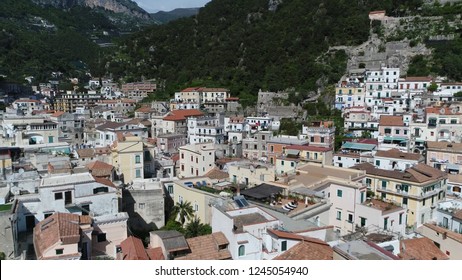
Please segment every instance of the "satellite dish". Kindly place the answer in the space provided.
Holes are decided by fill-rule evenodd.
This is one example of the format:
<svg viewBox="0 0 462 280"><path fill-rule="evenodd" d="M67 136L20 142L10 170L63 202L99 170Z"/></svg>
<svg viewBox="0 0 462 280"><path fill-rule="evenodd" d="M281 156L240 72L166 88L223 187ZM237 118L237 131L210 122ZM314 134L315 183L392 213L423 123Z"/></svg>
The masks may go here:
<svg viewBox="0 0 462 280"><path fill-rule="evenodd" d="M22 168L20 168L18 171L19 174L22 174L26 171Z"/></svg>
<svg viewBox="0 0 462 280"><path fill-rule="evenodd" d="M441 114L444 114L445 113L445 109L443 108L441 108L440 111Z"/></svg>
<svg viewBox="0 0 462 280"><path fill-rule="evenodd" d="M31 126L29 125L27 125L26 128L27 131L30 131L31 130Z"/></svg>

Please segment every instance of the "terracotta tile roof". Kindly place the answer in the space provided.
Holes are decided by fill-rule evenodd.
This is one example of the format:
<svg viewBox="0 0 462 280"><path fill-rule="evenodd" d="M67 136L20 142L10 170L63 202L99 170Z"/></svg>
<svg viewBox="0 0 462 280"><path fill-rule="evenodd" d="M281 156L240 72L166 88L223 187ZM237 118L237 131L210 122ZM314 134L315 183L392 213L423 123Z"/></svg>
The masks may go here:
<svg viewBox="0 0 462 280"><path fill-rule="evenodd" d="M176 162L180 159L180 155L179 154L176 154L172 155L171 159L175 162Z"/></svg>
<svg viewBox="0 0 462 280"><path fill-rule="evenodd" d="M194 92L199 91L200 87L188 87L190 88L186 88L181 91L182 92Z"/></svg>
<svg viewBox="0 0 462 280"><path fill-rule="evenodd" d="M79 158L90 158L94 157L95 153L94 149L89 148L87 149L81 149L77 150L77 155L78 153Z"/></svg>
<svg viewBox="0 0 462 280"><path fill-rule="evenodd" d="M378 176L419 183L422 183L443 178L447 175L444 172L424 164L420 163L414 166L407 169L403 172L395 170L386 170L377 168L369 163L362 163L351 167L352 169L363 170L368 174Z"/></svg>
<svg viewBox="0 0 462 280"><path fill-rule="evenodd" d="M447 115L461 115L461 113L456 110L453 111L453 108L445 107L429 107L431 108L426 108L425 111L428 116L428 114Z"/></svg>
<svg viewBox="0 0 462 280"><path fill-rule="evenodd" d="M93 177L97 183L98 183L108 186L108 187L117 188L112 181L109 180L109 179L98 177L93 176Z"/></svg>
<svg viewBox="0 0 462 280"><path fill-rule="evenodd" d="M95 128L98 130L105 130L109 129L113 130L120 127L125 125L125 123L121 123L109 121L108 121L103 124Z"/></svg>
<svg viewBox="0 0 462 280"><path fill-rule="evenodd" d="M382 115L380 118L379 125L382 126L404 126L404 124L402 116L394 116Z"/></svg>
<svg viewBox="0 0 462 280"><path fill-rule="evenodd" d="M128 124L139 125L141 122L142 124L143 119L139 118L134 118L130 120L125 122L124 124Z"/></svg>
<svg viewBox="0 0 462 280"><path fill-rule="evenodd" d="M432 78L431 77L427 77L423 76L419 77L415 76L417 77L406 77L404 80L404 82L415 82L419 81L426 82L431 82L432 80Z"/></svg>
<svg viewBox="0 0 462 280"><path fill-rule="evenodd" d="M454 143L442 142L432 141L428 141L426 142L427 150L435 150L451 152L458 153L462 153L462 143Z"/></svg>
<svg viewBox="0 0 462 280"><path fill-rule="evenodd" d="M401 259L408 260L446 260L450 259L433 243L433 241L428 238L424 237L425 238L418 238L402 240L400 242L400 252L398 255Z"/></svg>
<svg viewBox="0 0 462 280"><path fill-rule="evenodd" d="M91 174L96 177L107 177L112 175L112 172L114 168L115 167L111 165L101 161L96 161L94 162L88 163L86 166L90 171Z"/></svg>
<svg viewBox="0 0 462 280"><path fill-rule="evenodd" d="M204 87L199 89L201 90L199 91L206 92L226 92L230 90L223 88L208 88Z"/></svg>
<svg viewBox="0 0 462 280"><path fill-rule="evenodd" d="M204 176L209 178L212 179L216 179L220 180L221 179L225 179L229 178L229 174L226 172L222 171L215 167L216 168L214 168L204 175Z"/></svg>
<svg viewBox="0 0 462 280"><path fill-rule="evenodd" d="M228 249L229 243L225 236L222 232L217 232L212 234L190 238L186 240L189 246L191 252L185 256L175 259L180 260L228 260L233 259Z"/></svg>
<svg viewBox="0 0 462 280"><path fill-rule="evenodd" d="M50 116L52 117L58 117L66 113L62 111L57 111Z"/></svg>
<svg viewBox="0 0 462 280"><path fill-rule="evenodd" d="M106 155L111 153L111 151L109 147L103 147L99 148L95 148L95 153L99 155L104 155L104 154Z"/></svg>
<svg viewBox="0 0 462 280"><path fill-rule="evenodd" d="M142 242L141 239L136 238L136 237L131 236L126 239L122 241L120 245L122 250L123 260L148 260L150 259Z"/></svg>
<svg viewBox="0 0 462 280"><path fill-rule="evenodd" d="M418 161L421 159L423 159L422 155L417 153L404 153L397 149L389 149L391 150L384 151L380 150L376 152L375 156L380 157L392 158L401 159L411 160Z"/></svg>
<svg viewBox="0 0 462 280"><path fill-rule="evenodd" d="M427 227L441 234L445 233L448 239L449 238L450 238L460 243L462 243L462 235L461 233L457 233L450 230L433 224L427 223L423 225L423 226ZM462 210L457 211L461 214Z"/></svg>
<svg viewBox="0 0 462 280"><path fill-rule="evenodd" d="M273 259L274 260L333 260L333 249L328 245L321 245L316 243L312 243L307 241L302 241L297 244L285 252Z"/></svg>
<svg viewBox="0 0 462 280"><path fill-rule="evenodd" d="M453 213L453 217L457 219L462 221L462 209L460 210L459 210Z"/></svg>
<svg viewBox="0 0 462 280"><path fill-rule="evenodd" d="M143 106L141 107L134 112L148 113L155 112L155 109L152 108L148 106Z"/></svg>
<svg viewBox="0 0 462 280"><path fill-rule="evenodd" d="M313 151L326 152L334 150L332 148L322 147L313 146L307 145L289 145L291 146L286 146L286 150L289 149L303 151Z"/></svg>
<svg viewBox="0 0 462 280"><path fill-rule="evenodd" d="M198 116L203 116L204 114L200 111L196 109L186 109L184 110L174 110L170 112L167 116L163 118L163 120L170 121L179 121L186 120L187 117Z"/></svg>
<svg viewBox="0 0 462 280"><path fill-rule="evenodd" d="M91 218L88 216L81 216L76 214L66 213L55 213L37 224L34 228L33 238L35 251L36 253L37 259L43 259L43 253L55 244L59 245L74 244L78 243L80 240L80 225L91 225Z"/></svg>
<svg viewBox="0 0 462 280"><path fill-rule="evenodd" d="M278 238L296 240L303 240L308 242L315 243L321 245L325 245L329 246L327 243L319 239L306 236L303 236L295 233L277 230L271 229L267 229L268 232L278 237Z"/></svg>
<svg viewBox="0 0 462 280"><path fill-rule="evenodd" d="M146 252L148 255L150 260L164 260L165 258L163 254L162 249L161 247L157 247L155 248L148 248L147 247Z"/></svg>

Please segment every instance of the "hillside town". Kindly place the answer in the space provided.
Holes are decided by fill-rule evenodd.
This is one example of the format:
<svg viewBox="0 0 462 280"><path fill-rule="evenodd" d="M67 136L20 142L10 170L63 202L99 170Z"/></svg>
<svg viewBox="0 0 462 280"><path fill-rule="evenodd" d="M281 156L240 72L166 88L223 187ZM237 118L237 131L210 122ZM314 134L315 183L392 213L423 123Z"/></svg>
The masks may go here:
<svg viewBox="0 0 462 280"><path fill-rule="evenodd" d="M350 69L333 87L335 96L328 109L339 112L344 123L309 113L301 106L287 103L290 93L259 90L256 108L244 108L240 99L227 88L189 87L176 92L169 101L146 101L157 92L162 83L152 78L123 84L108 77L92 77L84 89L63 91L56 80L44 81L37 86L17 88L16 84L0 92L0 99L7 106L0 113L0 224L1 230L0 251L6 259L27 260L411 260L462 260L462 82L450 82L444 77L416 77L403 74L402 69L382 63L376 66ZM286 119L302 124L296 135L286 134L281 128ZM318 103L320 99L310 98L303 103Z"/></svg>

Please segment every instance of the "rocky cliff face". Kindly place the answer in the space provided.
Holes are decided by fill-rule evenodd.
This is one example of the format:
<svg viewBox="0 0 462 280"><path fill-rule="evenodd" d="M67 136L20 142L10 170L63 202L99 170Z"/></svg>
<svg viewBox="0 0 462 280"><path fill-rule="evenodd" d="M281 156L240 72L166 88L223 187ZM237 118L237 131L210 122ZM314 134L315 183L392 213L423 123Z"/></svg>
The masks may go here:
<svg viewBox="0 0 462 280"><path fill-rule="evenodd" d="M101 8L117 13L121 13L129 15L140 18L148 19L151 15L141 8L134 2L130 0L31 0L35 3L44 6L51 6L62 9L68 9L77 6L83 6L91 8Z"/></svg>

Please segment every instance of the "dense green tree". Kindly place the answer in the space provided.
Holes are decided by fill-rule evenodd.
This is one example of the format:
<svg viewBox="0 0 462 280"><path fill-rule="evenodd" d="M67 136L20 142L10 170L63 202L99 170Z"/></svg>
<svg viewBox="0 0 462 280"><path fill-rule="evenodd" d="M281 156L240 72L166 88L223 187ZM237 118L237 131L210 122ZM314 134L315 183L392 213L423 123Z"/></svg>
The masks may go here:
<svg viewBox="0 0 462 280"><path fill-rule="evenodd" d="M211 234L212 233L212 229L210 225L201 223L199 218L195 218L187 224L185 230L185 236L186 238L190 238L204 235Z"/></svg>
<svg viewBox="0 0 462 280"><path fill-rule="evenodd" d="M179 220L179 223L183 226L185 225L186 221L191 220L194 216L194 210L190 202L188 201L183 201L176 203L173 207L171 214L171 218L175 221Z"/></svg>

